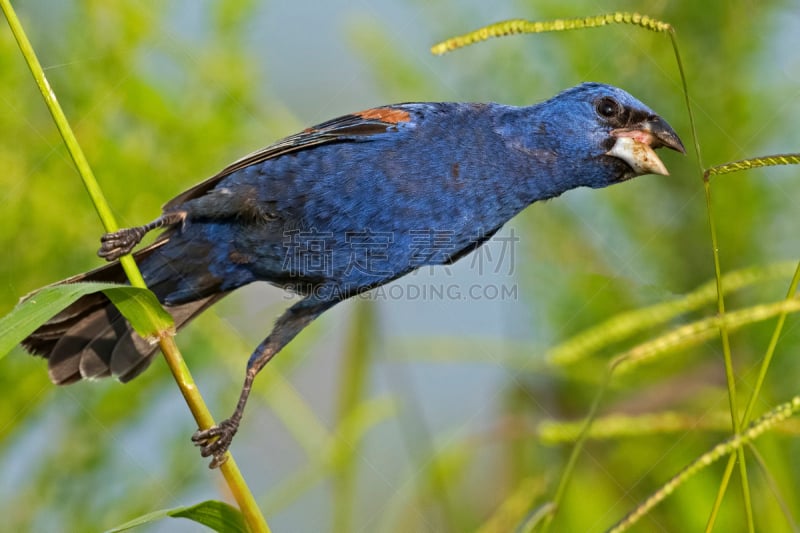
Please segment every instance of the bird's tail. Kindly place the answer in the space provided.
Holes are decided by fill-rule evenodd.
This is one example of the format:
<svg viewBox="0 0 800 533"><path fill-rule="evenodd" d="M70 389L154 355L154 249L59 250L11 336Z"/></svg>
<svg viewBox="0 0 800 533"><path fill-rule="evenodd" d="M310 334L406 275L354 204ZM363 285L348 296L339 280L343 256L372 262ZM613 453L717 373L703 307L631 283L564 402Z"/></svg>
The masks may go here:
<svg viewBox="0 0 800 533"><path fill-rule="evenodd" d="M92 379L113 376L124 382L131 380L148 367L158 346L139 336L103 293L94 293L82 297L41 326L22 342L22 346L31 353L47 359L50 380L55 384L64 385L84 379ZM197 299L166 308L174 318L177 330L182 327L198 314L227 294L223 291L202 296ZM115 262L58 283L62 284L89 281L126 283L126 278L119 262ZM140 264L158 249L162 243L158 242L136 253L135 257ZM150 286L161 300L158 286Z"/></svg>

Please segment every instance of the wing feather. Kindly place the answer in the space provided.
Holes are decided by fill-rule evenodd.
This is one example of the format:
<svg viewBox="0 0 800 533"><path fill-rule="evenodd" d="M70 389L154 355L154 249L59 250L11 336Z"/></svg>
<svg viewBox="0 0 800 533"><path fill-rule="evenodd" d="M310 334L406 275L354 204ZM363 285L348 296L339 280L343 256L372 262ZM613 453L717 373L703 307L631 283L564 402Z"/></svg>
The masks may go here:
<svg viewBox="0 0 800 533"><path fill-rule="evenodd" d="M163 206L163 211L167 212L179 209L179 206L189 200L202 196L215 187L220 180L239 170L258 163L290 153L329 143L347 141L366 141L378 135L398 131L398 125L410 123L412 118L404 103L392 106L380 107L342 116L322 123L285 138L267 147L252 153L234 162L215 175L194 186L175 197Z"/></svg>

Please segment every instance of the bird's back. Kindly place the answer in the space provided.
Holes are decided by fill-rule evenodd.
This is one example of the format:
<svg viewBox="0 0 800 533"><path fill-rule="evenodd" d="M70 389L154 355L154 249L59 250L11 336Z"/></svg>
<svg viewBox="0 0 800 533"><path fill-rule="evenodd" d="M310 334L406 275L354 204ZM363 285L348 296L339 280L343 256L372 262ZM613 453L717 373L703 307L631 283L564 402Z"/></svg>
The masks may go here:
<svg viewBox="0 0 800 533"><path fill-rule="evenodd" d="M447 263L472 249L533 200L515 189L526 178L497 129L503 116L517 109L495 104L438 103L392 106L407 112L410 119L392 131L315 146L311 149L294 151L241 168L222 179L204 195L175 206L188 212L183 233L219 233L221 239L210 269L232 274L248 271L255 278L304 292L319 285L348 295L384 283L422 265Z"/></svg>

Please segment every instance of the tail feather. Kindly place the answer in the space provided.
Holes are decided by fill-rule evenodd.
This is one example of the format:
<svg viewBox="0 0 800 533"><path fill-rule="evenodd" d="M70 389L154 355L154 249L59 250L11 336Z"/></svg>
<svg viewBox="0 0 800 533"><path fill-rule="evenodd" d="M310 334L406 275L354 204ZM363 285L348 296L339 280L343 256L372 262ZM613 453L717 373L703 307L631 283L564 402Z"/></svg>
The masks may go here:
<svg viewBox="0 0 800 533"><path fill-rule="evenodd" d="M52 382L59 385L65 385L84 379L95 379L112 376L125 383L137 376L149 366L157 349L157 345L139 336L103 293L96 293L82 297L40 327L22 342L23 347L31 353L47 359L49 375ZM180 329L194 317L227 294L225 291L199 296L196 300L165 307L175 320L176 329ZM59 283L71 283L85 281L125 282L125 275L119 263L114 262L93 271L70 278ZM144 260L163 243L157 243L136 254L137 260ZM160 298L158 283L152 288Z"/></svg>
<svg viewBox="0 0 800 533"><path fill-rule="evenodd" d="M22 342L23 347L31 353L49 358L49 354L53 353L56 346L63 340L66 333L78 324L85 324L86 317L97 311L102 311L110 302L104 295L98 293L82 297L60 313L41 326ZM62 350L67 346L62 346ZM90 280L94 278L86 278Z"/></svg>
<svg viewBox="0 0 800 533"><path fill-rule="evenodd" d="M48 370L51 381L57 384L65 384L84 379L92 379L110 375L109 365L103 361L100 351L91 349L89 345L94 344L95 348L99 348L101 339L107 344L113 341L114 330L106 326L110 324L108 317L110 308L101 308L97 310L89 310L83 318L69 325L55 342L51 351L43 355L48 359Z"/></svg>

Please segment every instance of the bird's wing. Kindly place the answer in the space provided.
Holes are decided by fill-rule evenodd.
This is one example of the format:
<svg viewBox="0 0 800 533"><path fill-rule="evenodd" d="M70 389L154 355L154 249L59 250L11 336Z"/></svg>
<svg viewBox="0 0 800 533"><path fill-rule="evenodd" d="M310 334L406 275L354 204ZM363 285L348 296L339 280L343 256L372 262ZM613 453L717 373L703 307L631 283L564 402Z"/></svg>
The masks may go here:
<svg viewBox="0 0 800 533"><path fill-rule="evenodd" d="M369 109L356 113L345 115L325 122L285 138L267 147L252 153L226 167L222 171L178 195L162 207L164 212L179 209L184 202L202 196L215 187L219 181L238 170L289 153L332 142L368 140L378 135L395 132L414 123L413 110L415 104L399 104Z"/></svg>

